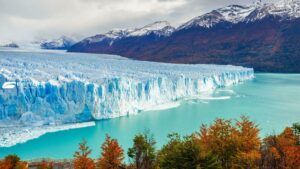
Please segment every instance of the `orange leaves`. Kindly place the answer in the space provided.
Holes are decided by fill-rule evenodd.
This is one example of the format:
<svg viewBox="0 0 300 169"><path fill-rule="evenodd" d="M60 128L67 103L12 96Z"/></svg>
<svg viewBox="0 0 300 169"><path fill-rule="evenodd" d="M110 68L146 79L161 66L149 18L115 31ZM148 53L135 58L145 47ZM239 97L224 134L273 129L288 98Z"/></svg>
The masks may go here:
<svg viewBox="0 0 300 169"><path fill-rule="evenodd" d="M215 154L217 154L219 160L223 168L236 168L234 167L242 168L247 166L253 168L257 168L258 162L260 158L260 150L259 152L260 144L260 140L258 136L259 130L256 125L252 122L246 117L242 116L240 120L233 125L231 120L217 119L210 127L202 126L199 134L201 142L206 151L210 151Z"/></svg>
<svg viewBox="0 0 300 169"><path fill-rule="evenodd" d="M248 167L249 168L258 168L258 164L261 157L260 148L260 139L258 135L259 134L259 130L256 124L248 119L247 117L243 116L242 116L240 120L236 122L236 129L235 138L237 146L237 153L235 156L235 163L237 163L238 168L240 167L244 168Z"/></svg>
<svg viewBox="0 0 300 169"><path fill-rule="evenodd" d="M243 116L242 116L240 121L236 121L236 127L237 129L236 134L237 138L236 138L240 146L239 148L243 150L241 151L250 151L254 149L259 150L260 146L260 140L258 136L259 132L259 130L256 124L248 119L247 117Z"/></svg>
<svg viewBox="0 0 300 169"><path fill-rule="evenodd" d="M264 139L262 151L263 155L262 159L263 165L262 163L263 169L268 168L289 169L296 169L300 168L300 146L298 145L299 139L299 138L295 133L292 128L286 128L280 135L274 136L270 136Z"/></svg>
<svg viewBox="0 0 300 169"><path fill-rule="evenodd" d="M73 163L74 169L95 169L96 167L94 162L93 159L89 158L89 156L91 153L91 151L87 145L86 141L83 141L83 142L79 144L79 151L75 151Z"/></svg>
<svg viewBox="0 0 300 169"><path fill-rule="evenodd" d="M194 133L189 136L183 137L175 133L169 135L169 142L163 146L160 150L155 151L155 141L152 134L148 131L143 134L137 134L133 140L133 146L128 149L128 156L135 162L127 165L123 164L124 156L124 152L116 139L113 139L107 135L105 141L101 147L102 151L101 156L97 161L97 166L92 158L89 157L92 151L86 144L86 140L79 144L79 149L74 154L73 169L117 169L121 168L152 169L157 167L161 169L182 169L199 168L216 169L220 168L227 169L300 169L300 125L296 124L291 128L287 128L280 134L267 137L261 142L259 136L259 130L256 124L243 115L238 121L219 119L215 120L213 124L209 126L202 125L199 133ZM0 169L28 169L28 163L20 161L19 157L15 155L10 155L0 162ZM32 162L30 167L41 169L62 168L72 167L70 163L49 163L44 161L34 164Z"/></svg>
<svg viewBox="0 0 300 169"><path fill-rule="evenodd" d="M107 135L106 134L106 138L104 143L103 143L101 147L102 149L102 155L99 159L97 164L99 168L104 169L119 169L122 164L122 162L124 158L124 153L123 149L119 146L118 142L116 139L112 139Z"/></svg>
<svg viewBox="0 0 300 169"><path fill-rule="evenodd" d="M270 150L269 150L272 155L275 159L280 159L280 155L278 151L275 147L270 147Z"/></svg>
<svg viewBox="0 0 300 169"><path fill-rule="evenodd" d="M3 161L0 161L0 168L3 169L28 169L28 163L26 162L20 161L20 158L16 155L8 155L8 157L7 155Z"/></svg>
<svg viewBox="0 0 300 169"><path fill-rule="evenodd" d="M97 167L101 169L119 169L122 164L122 162L124 158L124 154L123 150L119 145L116 139L111 139L107 134L105 141L101 146L102 150L101 156L98 160L97 163ZM93 159L89 158L91 151L87 145L86 146L86 141L83 141L83 142L79 144L79 150L75 152L74 157L73 163L74 169L95 169L96 165Z"/></svg>

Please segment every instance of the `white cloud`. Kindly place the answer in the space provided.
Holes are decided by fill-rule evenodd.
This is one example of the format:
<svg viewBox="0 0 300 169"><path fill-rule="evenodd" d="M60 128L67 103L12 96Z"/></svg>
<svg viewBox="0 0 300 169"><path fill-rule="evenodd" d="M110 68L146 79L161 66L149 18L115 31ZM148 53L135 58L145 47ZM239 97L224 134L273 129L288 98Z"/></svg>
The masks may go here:
<svg viewBox="0 0 300 169"><path fill-rule="evenodd" d="M121 28L141 26L159 20L167 20L176 25L186 21L187 20L216 8L235 3L235 0L25 0L0 0L0 40L32 40L38 38L43 38L56 37L61 35L74 36L80 38L96 34L105 32L113 28ZM240 0L239 3L249 3L249 0Z"/></svg>

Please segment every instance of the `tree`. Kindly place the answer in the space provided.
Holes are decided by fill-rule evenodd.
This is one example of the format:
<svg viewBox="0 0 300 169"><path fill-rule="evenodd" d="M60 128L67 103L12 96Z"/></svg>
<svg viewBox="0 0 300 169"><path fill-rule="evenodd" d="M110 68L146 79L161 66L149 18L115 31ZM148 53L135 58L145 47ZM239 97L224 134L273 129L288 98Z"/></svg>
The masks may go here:
<svg viewBox="0 0 300 169"><path fill-rule="evenodd" d="M106 137L105 141L102 145L101 147L102 151L101 155L102 155L99 159L97 164L98 168L103 169L119 169L122 164L122 162L124 159L124 154L123 150L119 145L117 140L115 139L111 139L110 136L106 135Z"/></svg>
<svg viewBox="0 0 300 169"><path fill-rule="evenodd" d="M280 135L276 135L270 136L264 139L262 147L262 161L261 168L264 169L274 168L275 169L294 169L300 166L300 154L299 137L295 135L295 134L292 128L286 128Z"/></svg>
<svg viewBox="0 0 300 169"><path fill-rule="evenodd" d="M211 152L216 155L221 164L222 168L226 169L233 168L254 168L258 168L259 164L260 154L260 140L258 135L259 131L256 124L252 122L246 117L242 116L240 120L237 120L235 124L233 125L231 120L217 119L212 125L208 127L204 125L200 128L199 139L203 147L206 152Z"/></svg>
<svg viewBox="0 0 300 169"><path fill-rule="evenodd" d="M162 169L194 169L201 168L212 169L216 169L220 168L220 164L217 162L217 158L210 153L206 153L201 150L201 146L198 140L193 136L188 136L183 139L177 134L175 133L176 134L171 134L167 137L169 137L169 142L159 151L157 159L159 167Z"/></svg>
<svg viewBox="0 0 300 169"><path fill-rule="evenodd" d="M0 160L0 168L3 169L26 169L28 168L28 164L25 162L20 161L20 158L16 155L10 155L6 156L4 160L1 162Z"/></svg>
<svg viewBox="0 0 300 169"><path fill-rule="evenodd" d="M137 169L150 169L154 168L156 155L155 153L155 149L154 144L155 146L156 142L153 137L153 135L151 135L149 131L146 131L142 134L140 134L136 135L133 141L134 141L133 147L128 149L128 156L134 160L135 165Z"/></svg>
<svg viewBox="0 0 300 169"><path fill-rule="evenodd" d="M240 120L241 121L236 121L236 127L237 129L235 134L236 138L237 148L237 153L235 157L235 168L252 169L259 168L259 161L261 157L260 150L260 139L258 135L259 134L259 130L257 126L254 122L250 121L248 117L242 116Z"/></svg>
<svg viewBox="0 0 300 169"><path fill-rule="evenodd" d="M298 143L296 144L300 145L300 123L294 123L292 127L293 130L295 135L298 137Z"/></svg>
<svg viewBox="0 0 300 169"><path fill-rule="evenodd" d="M236 140L234 134L237 133L236 129L232 126L231 121L232 120L217 119L212 125L208 127L204 125L203 124L200 130L199 137L199 138L202 145L206 152L211 152L216 155L217 155L219 161L224 169L232 168L233 161L236 153L237 153L237 146Z"/></svg>
<svg viewBox="0 0 300 169"><path fill-rule="evenodd" d="M74 169L94 169L96 168L93 159L89 158L89 156L91 153L92 152L86 144L88 143L84 140L79 144L79 151L76 151L74 155L74 158L73 163Z"/></svg>

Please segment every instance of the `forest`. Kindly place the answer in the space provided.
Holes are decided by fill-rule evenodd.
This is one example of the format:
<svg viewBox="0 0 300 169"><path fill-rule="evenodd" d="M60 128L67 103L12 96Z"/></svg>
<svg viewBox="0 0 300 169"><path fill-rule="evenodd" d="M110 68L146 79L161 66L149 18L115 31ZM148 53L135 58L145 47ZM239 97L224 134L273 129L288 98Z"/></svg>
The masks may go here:
<svg viewBox="0 0 300 169"><path fill-rule="evenodd" d="M202 125L199 130L186 136L182 136L177 133L170 133L166 144L159 149L156 148L156 142L154 137L150 130L146 130L142 133L139 133L133 138L132 147L126 151L122 148L117 139L112 138L107 134L104 142L99 146L101 153L97 159L90 157L92 151L87 145L87 141L83 140L78 146L78 150L74 150L74 154L73 159L61 161L48 159L33 162L29 161L23 161L16 154L9 155L0 161L0 169L25 169L29 168L44 169L61 169L65 168L76 169L300 169L300 124L296 123L289 127L286 127L280 134L275 134L260 138L259 134L260 130L257 124L244 115L238 119L216 119L211 125ZM127 154L129 160L124 161Z"/></svg>

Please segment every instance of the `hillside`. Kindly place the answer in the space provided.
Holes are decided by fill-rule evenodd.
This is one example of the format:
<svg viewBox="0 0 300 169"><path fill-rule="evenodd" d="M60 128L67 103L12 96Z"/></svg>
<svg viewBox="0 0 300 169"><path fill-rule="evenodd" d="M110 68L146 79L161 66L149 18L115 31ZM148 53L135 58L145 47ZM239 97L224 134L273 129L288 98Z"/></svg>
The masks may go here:
<svg viewBox="0 0 300 169"><path fill-rule="evenodd" d="M182 63L190 63L194 64L199 63L229 64L253 67L256 71L265 72L300 72L300 32L300 2L296 1L281 1L274 4L253 4L246 6L232 5L212 11L201 16L196 17L176 28L171 27L168 23L154 29L148 29L142 33L137 34L131 33L144 28L129 30L120 30L114 33L115 36L109 36L112 32L105 34L91 37L77 43L68 50L71 52L79 52L98 53L115 54L135 59L161 62Z"/></svg>

